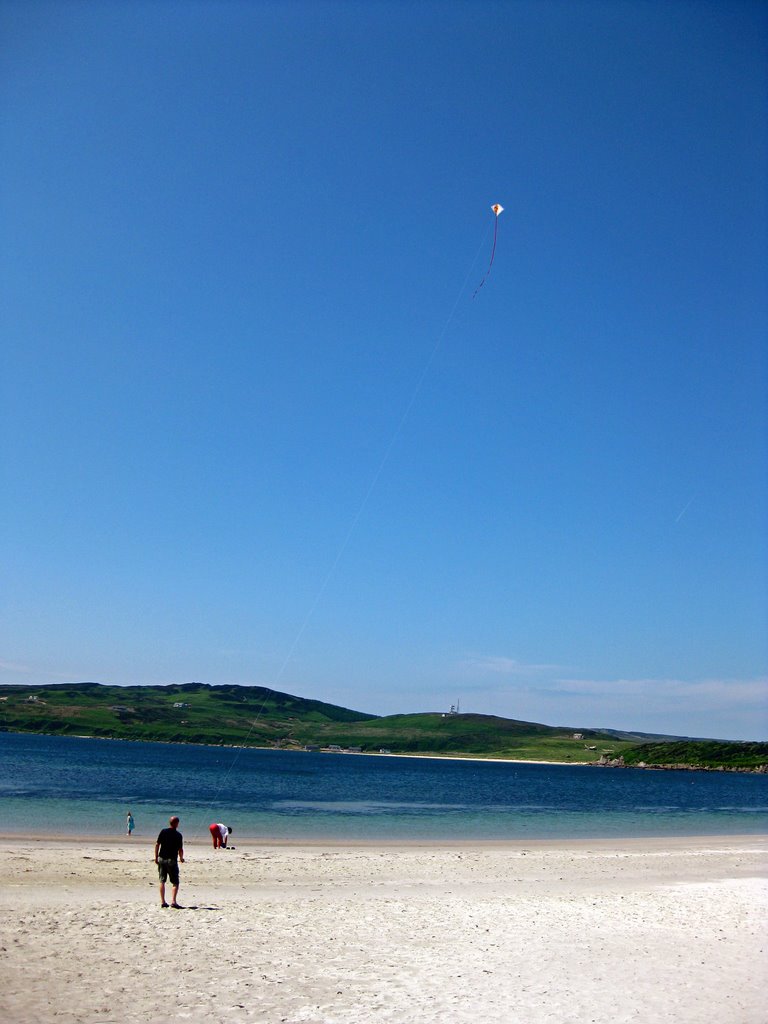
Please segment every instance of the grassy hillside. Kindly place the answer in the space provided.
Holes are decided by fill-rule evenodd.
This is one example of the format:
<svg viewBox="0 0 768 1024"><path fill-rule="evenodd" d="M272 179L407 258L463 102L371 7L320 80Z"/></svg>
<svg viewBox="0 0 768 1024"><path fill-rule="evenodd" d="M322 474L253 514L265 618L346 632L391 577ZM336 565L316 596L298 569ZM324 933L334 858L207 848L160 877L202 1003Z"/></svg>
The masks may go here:
<svg viewBox="0 0 768 1024"><path fill-rule="evenodd" d="M119 687L86 683L37 687L0 687L0 729L16 731L174 742L221 743L271 746L290 733L295 723L301 721L308 726L365 720L373 716L317 701L305 699L259 687L215 686L199 683L165 686Z"/></svg>
<svg viewBox="0 0 768 1024"><path fill-rule="evenodd" d="M297 734L307 742L334 743L343 747L358 746L365 750L385 749L395 753L464 754L474 756L582 762L596 761L606 749L613 751L616 757L626 745L613 739L608 740L596 733L583 732L581 741L573 739L573 730L484 715L467 714L445 715L438 713L417 714L388 716L363 722L340 724L324 724L311 730L297 729Z"/></svg>
<svg viewBox="0 0 768 1024"><path fill-rule="evenodd" d="M367 752L418 753L591 762L608 750L617 757L627 744L588 730L579 741L573 738L573 730L483 715L430 713L379 717L258 687L218 686L196 683L170 686L118 687L87 683L38 687L0 687L0 730L176 742L221 743L292 748L337 745L343 748L358 747Z"/></svg>
<svg viewBox="0 0 768 1024"><path fill-rule="evenodd" d="M668 767L679 765L707 768L754 769L768 764L768 742L737 742L702 740L686 740L638 744L625 749L623 753L625 764L630 765L642 763L653 766Z"/></svg>
<svg viewBox="0 0 768 1024"><path fill-rule="evenodd" d="M632 765L667 766L679 765L753 770L768 763L768 743L743 743L673 738L662 741L636 743L636 736L611 730L576 730L485 715L428 713L380 717L259 687L216 686L200 683L163 686L121 687L84 683L36 687L0 686L0 731L11 731L155 741L230 744L301 749L305 746L355 748L368 752L412 753L586 763L594 763L603 755Z"/></svg>

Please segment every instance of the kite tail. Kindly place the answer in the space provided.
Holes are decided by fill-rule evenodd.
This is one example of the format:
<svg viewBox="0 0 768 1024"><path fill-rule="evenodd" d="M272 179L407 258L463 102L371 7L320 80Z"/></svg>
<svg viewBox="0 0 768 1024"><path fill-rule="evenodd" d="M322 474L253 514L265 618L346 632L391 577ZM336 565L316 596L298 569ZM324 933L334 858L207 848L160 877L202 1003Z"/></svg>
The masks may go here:
<svg viewBox="0 0 768 1024"><path fill-rule="evenodd" d="M496 247L498 226L498 215L494 219L494 232L492 250L488 267L484 276L480 283L477 287L472 297L474 299L477 294L483 286L489 275L494 261Z"/></svg>

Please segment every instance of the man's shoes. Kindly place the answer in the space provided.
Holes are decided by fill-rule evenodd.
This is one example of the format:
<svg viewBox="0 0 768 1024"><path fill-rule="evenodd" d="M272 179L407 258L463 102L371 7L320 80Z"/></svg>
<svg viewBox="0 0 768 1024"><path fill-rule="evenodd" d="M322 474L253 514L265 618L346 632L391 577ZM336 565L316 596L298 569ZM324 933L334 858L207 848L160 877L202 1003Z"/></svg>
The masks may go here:
<svg viewBox="0 0 768 1024"><path fill-rule="evenodd" d="M184 909L182 906L175 902L170 905L172 909Z"/></svg>
<svg viewBox="0 0 768 1024"><path fill-rule="evenodd" d="M161 908L164 909L168 908L169 906L169 904L165 902L162 902L161 904Z"/></svg>

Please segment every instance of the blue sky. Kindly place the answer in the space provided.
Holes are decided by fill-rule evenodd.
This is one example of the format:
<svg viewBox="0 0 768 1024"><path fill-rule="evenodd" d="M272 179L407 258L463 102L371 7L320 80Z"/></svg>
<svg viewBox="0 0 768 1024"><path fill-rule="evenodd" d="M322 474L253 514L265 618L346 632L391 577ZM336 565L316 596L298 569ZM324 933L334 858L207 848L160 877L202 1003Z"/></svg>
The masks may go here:
<svg viewBox="0 0 768 1024"><path fill-rule="evenodd" d="M755 739L768 738L766 537L768 257L768 12L762 3L32 3L0 3L2 317L0 682L256 683L377 713L445 709L460 698L463 710L562 724ZM492 275L473 300L490 255L495 201L504 205Z"/></svg>

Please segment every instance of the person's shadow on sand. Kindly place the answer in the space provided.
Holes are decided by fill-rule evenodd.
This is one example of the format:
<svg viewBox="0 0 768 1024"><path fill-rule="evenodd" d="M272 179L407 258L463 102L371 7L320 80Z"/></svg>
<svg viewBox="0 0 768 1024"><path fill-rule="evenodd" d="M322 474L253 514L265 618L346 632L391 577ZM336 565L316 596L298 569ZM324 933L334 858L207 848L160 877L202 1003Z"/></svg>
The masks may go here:
<svg viewBox="0 0 768 1024"><path fill-rule="evenodd" d="M203 911L220 911L222 908L215 906L187 905L178 905L175 909L180 910Z"/></svg>

